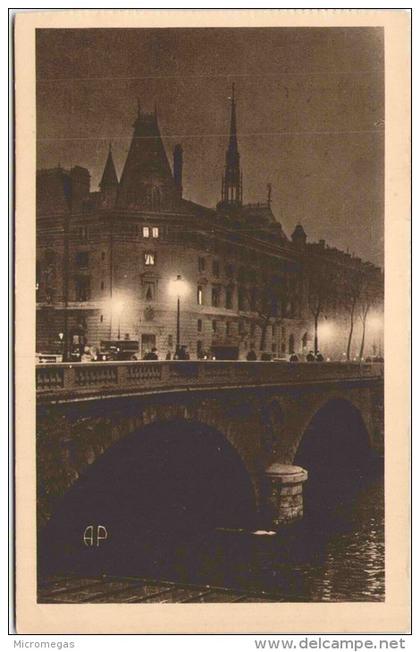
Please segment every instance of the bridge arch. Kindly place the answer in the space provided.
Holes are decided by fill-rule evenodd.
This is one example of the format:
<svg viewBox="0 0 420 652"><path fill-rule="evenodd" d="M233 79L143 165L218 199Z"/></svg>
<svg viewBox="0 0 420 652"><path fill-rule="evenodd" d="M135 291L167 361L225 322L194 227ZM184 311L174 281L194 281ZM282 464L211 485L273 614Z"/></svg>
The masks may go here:
<svg viewBox="0 0 420 652"><path fill-rule="evenodd" d="M307 511L313 507L315 511L332 509L341 501L345 501L346 496L354 494L363 485L364 479L370 468L372 456L372 451L369 433L360 410L354 403L344 398L332 397L315 410L308 422L296 447L294 463L305 468L308 472L309 478L305 488L305 506Z"/></svg>
<svg viewBox="0 0 420 652"><path fill-rule="evenodd" d="M223 434L213 427L191 420L156 421L131 432L110 446L86 469L58 503L56 510L42 533L44 557L39 563L50 572L64 571L68 567L88 568L93 565L99 572L124 571L124 557L130 560L131 567L141 548L142 572L148 572L147 564L155 564L157 559L173 554L177 541L189 540L217 527L253 528L256 522L256 498L252 480L239 454ZM106 529L107 539L94 554L84 539L84 534L92 525L91 533L99 526Z"/></svg>

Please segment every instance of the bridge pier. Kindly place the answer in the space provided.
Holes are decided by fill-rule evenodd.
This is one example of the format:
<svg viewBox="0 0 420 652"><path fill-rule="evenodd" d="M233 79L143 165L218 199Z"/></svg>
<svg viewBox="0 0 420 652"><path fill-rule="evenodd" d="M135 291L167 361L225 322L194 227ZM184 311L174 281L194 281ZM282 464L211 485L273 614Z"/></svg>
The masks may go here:
<svg viewBox="0 0 420 652"><path fill-rule="evenodd" d="M303 516L303 483L308 479L308 474L306 470L298 466L277 463L273 463L266 470L264 476L266 488L264 506L265 519L267 528L276 529L280 526L299 519Z"/></svg>

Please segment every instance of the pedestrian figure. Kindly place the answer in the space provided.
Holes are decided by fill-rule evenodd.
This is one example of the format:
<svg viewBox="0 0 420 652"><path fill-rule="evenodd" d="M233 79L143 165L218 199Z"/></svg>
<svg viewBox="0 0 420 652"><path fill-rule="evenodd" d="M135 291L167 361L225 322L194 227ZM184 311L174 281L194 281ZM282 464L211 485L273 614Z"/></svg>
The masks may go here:
<svg viewBox="0 0 420 652"><path fill-rule="evenodd" d="M157 350L156 347L153 347L151 351L150 351L145 355L144 360L158 360Z"/></svg>
<svg viewBox="0 0 420 652"><path fill-rule="evenodd" d="M298 362L299 360L298 356L295 353L290 356L289 362Z"/></svg>
<svg viewBox="0 0 420 652"><path fill-rule="evenodd" d="M322 354L318 352L316 356L316 361L321 362L325 361L324 360L324 358Z"/></svg>
<svg viewBox="0 0 420 652"><path fill-rule="evenodd" d="M168 360L171 360L171 351L168 350L167 355L166 353L166 358L164 359Z"/></svg>
<svg viewBox="0 0 420 652"><path fill-rule="evenodd" d="M247 360L250 361L255 361L257 360L257 356L255 351L252 348L248 353L246 357Z"/></svg>
<svg viewBox="0 0 420 652"><path fill-rule="evenodd" d="M308 362L312 362L315 361L315 357L313 351L309 351L309 352L306 357L306 361Z"/></svg>

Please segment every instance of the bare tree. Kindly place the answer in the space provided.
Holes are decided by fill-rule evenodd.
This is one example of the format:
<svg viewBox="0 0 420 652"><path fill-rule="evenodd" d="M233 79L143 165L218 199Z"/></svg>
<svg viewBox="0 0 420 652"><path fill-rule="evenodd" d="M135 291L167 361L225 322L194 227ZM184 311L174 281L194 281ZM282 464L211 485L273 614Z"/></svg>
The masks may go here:
<svg viewBox="0 0 420 652"><path fill-rule="evenodd" d="M362 323L362 334L359 355L359 359L361 360L363 356L365 343L366 327L366 323L368 314L373 302L373 298L371 290L367 283L362 291L359 303L359 316Z"/></svg>
<svg viewBox="0 0 420 652"><path fill-rule="evenodd" d="M284 285L279 277L275 276L260 286L246 286L245 293L250 310L257 314L256 322L260 328L261 333L259 349L262 353L265 350L267 330L270 324L277 318L282 299L282 294L284 291Z"/></svg>
<svg viewBox="0 0 420 652"><path fill-rule="evenodd" d="M333 277L329 266L319 259L313 258L308 262L307 271L309 284L308 301L309 308L312 314L314 322L314 350L316 355L319 351L318 342L318 329L320 317L324 313L328 300L331 295L331 290L333 281Z"/></svg>
<svg viewBox="0 0 420 652"><path fill-rule="evenodd" d="M364 282L364 278L361 272L359 270L348 277L346 279L343 286L344 304L349 316L349 329L347 342L346 357L348 361L351 359L351 347L354 329L354 325L357 307L363 290Z"/></svg>

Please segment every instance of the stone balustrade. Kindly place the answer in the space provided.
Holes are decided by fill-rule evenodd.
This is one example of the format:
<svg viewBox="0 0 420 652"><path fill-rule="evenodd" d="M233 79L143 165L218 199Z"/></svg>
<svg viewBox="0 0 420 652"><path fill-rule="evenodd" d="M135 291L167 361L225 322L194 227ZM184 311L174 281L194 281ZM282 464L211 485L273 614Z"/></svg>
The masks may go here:
<svg viewBox="0 0 420 652"><path fill-rule="evenodd" d="M380 379L384 368L379 364L347 362L302 363L231 361L131 361L129 362L109 362L42 364L36 366L36 386L37 398L42 401L71 400L80 397L96 397L126 394L136 394L156 392L172 389L201 389L269 386L278 385L298 385Z"/></svg>

